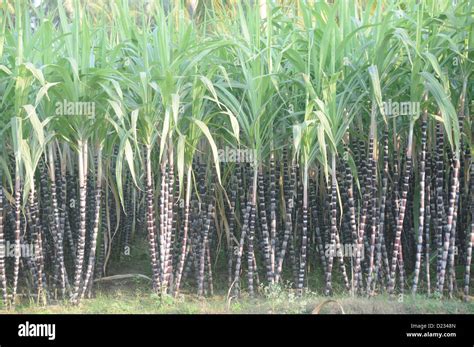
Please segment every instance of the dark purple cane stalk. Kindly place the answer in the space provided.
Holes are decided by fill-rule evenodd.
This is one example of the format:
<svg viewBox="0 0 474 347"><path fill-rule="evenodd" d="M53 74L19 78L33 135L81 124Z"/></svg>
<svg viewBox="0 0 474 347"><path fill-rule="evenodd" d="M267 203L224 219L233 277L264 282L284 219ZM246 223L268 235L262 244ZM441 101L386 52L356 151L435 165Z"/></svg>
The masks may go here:
<svg viewBox="0 0 474 347"><path fill-rule="evenodd" d="M454 168L452 178L452 183L450 191L449 208L447 218L447 223L445 227L444 235L444 239L441 263L440 270L440 274L438 286L438 292L442 294L446 275L446 270L448 259L448 255L450 247L451 238L452 238L451 234L454 233L453 222L455 218L457 210L457 202L458 198L457 196L459 179L459 160L458 155L455 154L453 159L454 163ZM454 248L454 241L452 246Z"/></svg>
<svg viewBox="0 0 474 347"><path fill-rule="evenodd" d="M265 205L264 180L263 173L263 169L260 165L258 173L258 196L259 206L260 228L262 232L263 249L263 253L264 263L266 270L266 279L268 283L272 283L273 279L273 275L272 271L271 260L270 238L267 221L267 217Z"/></svg>
<svg viewBox="0 0 474 347"><path fill-rule="evenodd" d="M469 293L470 276L472 257L472 250L474 242L474 161L471 161L470 170L470 194L471 198L470 205L471 219L470 234L468 234L468 237L466 255L465 272L464 279L464 299L468 301Z"/></svg>
<svg viewBox="0 0 474 347"><path fill-rule="evenodd" d="M407 197L412 166L412 150L413 128L413 123L411 123L410 130L407 147L405 168L403 185L402 188L402 195L399 204L399 208L398 212L395 237L392 254L392 259L390 271L390 277L388 287L388 291L391 295L395 289L396 273L397 263L400 267L400 271L402 274L401 268L402 264L399 264L399 261L404 259L399 255L401 248L401 239L403 228L405 216Z"/></svg>
<svg viewBox="0 0 474 347"><path fill-rule="evenodd" d="M421 260L423 244L423 235L425 224L424 225L425 211L425 194L426 190L425 183L425 176L426 148L427 122L428 112L426 108L422 117L421 132L421 156L419 164L420 184L420 189L419 187L420 195L419 222L416 257L415 270L414 280L413 281L412 294L416 294L417 290L420 271L421 265Z"/></svg>
<svg viewBox="0 0 474 347"><path fill-rule="evenodd" d="M8 299L7 286L7 281L5 263L5 256L4 252L0 252L0 282L2 293L2 302L6 307ZM4 221L3 222L4 208L4 196L2 178L2 170L0 167L0 245L4 250L5 244Z"/></svg>
<svg viewBox="0 0 474 347"><path fill-rule="evenodd" d="M155 212L154 205L153 182L153 176L151 166L151 146L147 145L145 148L145 156L146 202L146 211L147 229L149 250L151 259L152 273L152 285L154 291L158 292L160 288L160 276L158 260L156 241Z"/></svg>
<svg viewBox="0 0 474 347"><path fill-rule="evenodd" d="M443 250L443 225L445 212L444 207L444 196L443 192L444 178L444 163L443 158L444 142L443 131L439 122L436 125L436 150L435 154L436 176L435 192L436 204L436 233L437 255L437 268L436 277L437 281L436 288L439 290L440 279L441 275L441 265Z"/></svg>

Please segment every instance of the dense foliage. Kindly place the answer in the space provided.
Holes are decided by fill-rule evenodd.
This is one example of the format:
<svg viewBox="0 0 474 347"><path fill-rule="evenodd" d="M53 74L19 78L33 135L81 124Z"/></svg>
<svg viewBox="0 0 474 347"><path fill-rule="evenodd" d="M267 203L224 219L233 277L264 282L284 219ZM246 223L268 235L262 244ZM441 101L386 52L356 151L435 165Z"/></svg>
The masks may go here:
<svg viewBox="0 0 474 347"><path fill-rule="evenodd" d="M159 1L130 6L128 1L67 1L36 6L20 0L0 2L0 245L7 251L0 254L0 285L3 302L15 303L18 291L44 301L62 297L76 303L92 292L94 280L107 274L110 264L130 255L129 250L140 237L148 239L153 291L177 295L183 286L202 295L212 295L214 283L226 282L229 293L255 295L259 290L289 281L299 295L308 288L330 295L335 291L368 295L410 292L468 297L472 288L470 268L474 238L474 179L472 119L474 19L472 1L259 1L207 1L161 6ZM33 244L33 253L26 257L18 250Z"/></svg>

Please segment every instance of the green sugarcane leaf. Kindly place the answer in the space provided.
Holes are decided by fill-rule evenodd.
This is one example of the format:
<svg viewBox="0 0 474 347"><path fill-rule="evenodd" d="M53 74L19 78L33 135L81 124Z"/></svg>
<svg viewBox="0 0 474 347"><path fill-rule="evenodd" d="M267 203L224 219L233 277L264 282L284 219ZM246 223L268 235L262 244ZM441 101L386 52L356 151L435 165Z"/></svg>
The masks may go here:
<svg viewBox="0 0 474 347"><path fill-rule="evenodd" d="M129 168L134 184L137 186L136 176L134 166L134 157L132 147L129 140L127 139L126 139L124 148L125 154L125 155Z"/></svg>
<svg viewBox="0 0 474 347"><path fill-rule="evenodd" d="M296 50L292 48L289 48L284 50L284 56L290 60L292 64L296 67L297 71L304 71L306 70L304 61L301 57L301 54L296 51Z"/></svg>
<svg viewBox="0 0 474 347"><path fill-rule="evenodd" d="M78 64L75 58L71 57L67 57L66 59L67 59L69 63L72 70L73 75L76 80L78 81L80 80L79 73L79 69Z"/></svg>
<svg viewBox="0 0 474 347"><path fill-rule="evenodd" d="M217 96L217 94L213 84L208 78L204 76L200 76L200 79L206 87L211 93L213 97L213 99L220 108L221 106L221 105Z"/></svg>
<svg viewBox="0 0 474 347"><path fill-rule="evenodd" d="M7 66L0 64L0 71L2 71L8 75L11 75L12 73L12 72Z"/></svg>
<svg viewBox="0 0 474 347"><path fill-rule="evenodd" d="M178 120L180 111L180 98L179 94L172 94L172 111L174 122L174 124L178 124Z"/></svg>
<svg viewBox="0 0 474 347"><path fill-rule="evenodd" d="M136 109L131 112L131 128L132 136L134 143L135 147L138 153L138 145L137 126L139 111L139 109Z"/></svg>
<svg viewBox="0 0 474 347"><path fill-rule="evenodd" d="M123 204L124 201L123 196L123 182L122 178L123 174L123 162L124 156L129 168L134 182L136 185L136 180L134 168L133 156L133 152L130 144L128 138L127 139L128 134L122 131L120 144L118 153L116 161L115 173L117 185L117 190L120 202Z"/></svg>
<svg viewBox="0 0 474 347"><path fill-rule="evenodd" d="M25 195L26 197L28 192L28 191L33 181L34 183L34 170L32 161L30 148L28 143L26 140L22 139L21 144L21 149L22 163L25 170L26 175L26 179L24 183L24 189L26 190Z"/></svg>
<svg viewBox="0 0 474 347"><path fill-rule="evenodd" d="M45 81L42 71L34 66L33 64L29 63L25 63L24 65L27 70L29 70L36 80L37 80L42 84L40 85L45 85L46 82Z"/></svg>
<svg viewBox="0 0 474 347"><path fill-rule="evenodd" d="M216 170L217 177L220 185L221 184L220 168L220 164L217 147L213 138L209 131L209 130L206 124L200 120L193 118L193 120L196 124L199 127L206 137L211 147L212 152Z"/></svg>
<svg viewBox="0 0 474 347"><path fill-rule="evenodd" d="M326 182L329 182L329 171L328 166L327 151L325 137L324 135L325 133L324 127L320 124L317 128L318 140L319 144L320 152L322 156L322 161L324 172L326 178Z"/></svg>
<svg viewBox="0 0 474 347"><path fill-rule="evenodd" d="M32 105L25 105L23 107L27 113L28 118L30 121L37 136L40 146L43 147L45 139L43 127L43 125L39 119L37 115L36 110Z"/></svg>
<svg viewBox="0 0 474 347"><path fill-rule="evenodd" d="M455 150L459 150L460 136L459 123L457 113L448 95L442 86L434 76L427 72L422 72L421 75L426 81L425 86L434 98L440 110L443 120L443 124L451 147Z"/></svg>
<svg viewBox="0 0 474 347"><path fill-rule="evenodd" d="M299 152L302 140L303 134L303 129L305 126L305 122L298 124L292 126L293 132L293 144L295 151L295 156Z"/></svg>
<svg viewBox="0 0 474 347"><path fill-rule="evenodd" d="M182 190L184 178L185 166L185 157L186 139L186 135L180 134L178 139L177 150L177 165L179 184L180 190L179 188L180 193Z"/></svg>
<svg viewBox="0 0 474 347"><path fill-rule="evenodd" d="M13 117L11 120L12 139L13 145L13 149L15 154L16 170L19 170L19 168L21 161L22 155L21 157L21 153L22 129L22 119L19 117Z"/></svg>
<svg viewBox="0 0 474 347"><path fill-rule="evenodd" d="M233 133L234 136L238 143L240 142L239 133L240 135L240 128L239 123L237 119L231 111L227 109L226 111L223 111L220 113L228 115L230 120Z"/></svg>
<svg viewBox="0 0 474 347"><path fill-rule="evenodd" d="M8 165L4 157L0 156L0 172L6 179L7 185L8 185L10 190L13 190L12 180ZM0 185L4 182L1 182L1 176L0 179Z"/></svg>
<svg viewBox="0 0 474 347"><path fill-rule="evenodd" d="M306 89L307 93L308 92L311 99L317 99L317 95L313 86L311 83L310 78L307 74L302 74Z"/></svg>
<svg viewBox="0 0 474 347"><path fill-rule="evenodd" d="M114 100L110 100L109 98L108 102L112 107L121 124L124 125L124 113L118 102Z"/></svg>
<svg viewBox="0 0 474 347"><path fill-rule="evenodd" d="M6 22L8 21L4 20L7 17L3 15L3 13L2 12L1 21L0 19L1 27L0 34L1 32L0 39L0 58L2 58L3 54L5 39L5 34ZM3 12L3 9L2 10Z"/></svg>
<svg viewBox="0 0 474 347"><path fill-rule="evenodd" d="M170 126L170 120L169 111L167 108L165 111L165 117L163 123L163 127L160 142L160 149L159 160L161 163L163 153L164 151L166 142L168 138L168 134Z"/></svg>
<svg viewBox="0 0 474 347"><path fill-rule="evenodd" d="M376 65L371 65L368 69L368 71L370 76L373 94L374 97L380 112L384 118L384 119L386 123L386 119L385 110L382 103L382 93L380 83L380 79L378 69Z"/></svg>
<svg viewBox="0 0 474 347"><path fill-rule="evenodd" d="M123 100L123 93L119 82L113 79L111 81L114 88L118 97L119 97L119 100Z"/></svg>
<svg viewBox="0 0 474 347"><path fill-rule="evenodd" d="M433 68L433 69L439 78L440 77L443 75L442 72L442 71L437 59L432 53L428 52L424 52L423 54L427 59Z"/></svg>
<svg viewBox="0 0 474 347"><path fill-rule="evenodd" d="M43 86L40 89L37 94L35 101L35 107L37 107L43 98L45 96L46 96L48 101L50 101L49 95L48 94L48 90L52 87L60 83L58 82L54 82L56 83L47 83Z"/></svg>

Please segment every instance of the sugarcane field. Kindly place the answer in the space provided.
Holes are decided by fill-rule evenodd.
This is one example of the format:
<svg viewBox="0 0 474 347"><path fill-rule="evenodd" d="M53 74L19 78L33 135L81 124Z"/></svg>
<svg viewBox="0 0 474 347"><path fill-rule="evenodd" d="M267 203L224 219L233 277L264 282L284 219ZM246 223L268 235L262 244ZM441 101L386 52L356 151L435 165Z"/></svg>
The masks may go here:
<svg viewBox="0 0 474 347"><path fill-rule="evenodd" d="M0 314L136 313L381 314L446 314L445 329L449 329L449 314L474 314L474 121L474 0L49 0L0 0ZM18 329L18 336L36 337L31 319Z"/></svg>

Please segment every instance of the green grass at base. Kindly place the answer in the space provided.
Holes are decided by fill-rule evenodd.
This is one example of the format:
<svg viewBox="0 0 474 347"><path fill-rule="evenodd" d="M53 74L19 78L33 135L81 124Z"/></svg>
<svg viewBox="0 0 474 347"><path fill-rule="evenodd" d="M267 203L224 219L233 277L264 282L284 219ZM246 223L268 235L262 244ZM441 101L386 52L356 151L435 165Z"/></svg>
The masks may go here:
<svg viewBox="0 0 474 347"><path fill-rule="evenodd" d="M464 302L458 299L445 299L429 298L424 295L418 295L414 297L410 295L391 297L382 294L371 298L363 297L336 296L329 298L313 293L309 293L300 298L290 291L282 290L251 298L244 295L238 299L233 298L229 299L224 293L207 298L201 298L191 294L184 294L177 298L166 296L162 298L148 290L138 288L132 289L125 287L97 291L92 299L85 299L76 307L66 302L60 302L46 306L40 306L31 302L26 302L8 310L0 308L0 313L66 314L201 314L303 314L312 313L319 304L325 303L318 313L341 313L341 309L347 314L427 314L431 313L456 314L474 314L474 302ZM326 302L332 299L338 302Z"/></svg>

